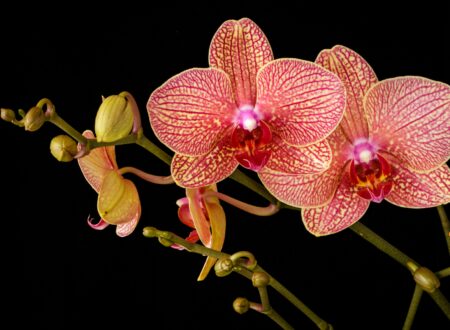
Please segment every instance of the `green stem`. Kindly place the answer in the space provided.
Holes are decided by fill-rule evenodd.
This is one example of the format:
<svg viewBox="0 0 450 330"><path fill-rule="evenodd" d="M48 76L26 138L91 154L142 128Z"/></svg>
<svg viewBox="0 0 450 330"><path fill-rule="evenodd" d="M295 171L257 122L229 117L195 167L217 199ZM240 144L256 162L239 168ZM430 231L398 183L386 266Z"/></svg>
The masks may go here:
<svg viewBox="0 0 450 330"><path fill-rule="evenodd" d="M165 152L143 135L141 137L137 139L136 143L145 149L170 166L171 164L172 157Z"/></svg>
<svg viewBox="0 0 450 330"><path fill-rule="evenodd" d="M269 201L273 204L278 205L279 201L266 190L263 186L252 179L238 169L236 169L232 175L231 174L230 178L239 183L245 186Z"/></svg>
<svg viewBox="0 0 450 330"><path fill-rule="evenodd" d="M438 205L440 206L437 206L437 209L441 222L444 231L445 239L446 237L447 248L450 256L450 223L444 208L442 205Z"/></svg>
<svg viewBox="0 0 450 330"><path fill-rule="evenodd" d="M431 293L429 293L438 306L447 317L450 321L450 303L442 293L442 292L438 289Z"/></svg>
<svg viewBox="0 0 450 330"><path fill-rule="evenodd" d="M448 276L450 276L450 267L448 267L444 269L435 273L438 278L444 278Z"/></svg>
<svg viewBox="0 0 450 330"><path fill-rule="evenodd" d="M204 247L200 245L188 242L180 237L170 232L165 231L161 231L153 227L145 227L143 231L143 235L150 238L155 237L161 240L162 239L167 242L169 246L174 243L184 247L187 251L199 254L205 256L213 257L218 259L231 257L230 255L225 253ZM257 265L254 270L266 273L270 278L269 285L290 302L299 310L307 316L310 320L314 322L319 329L324 330L328 330L332 329L332 326L323 320L286 288L261 267ZM250 280L253 274L243 267L241 270L237 270L236 272Z"/></svg>
<svg viewBox="0 0 450 330"><path fill-rule="evenodd" d="M416 313L422 296L423 292L422 288L420 286L416 284L412 299L410 305L407 316L404 323L402 330L407 330L411 329L412 324L413 324Z"/></svg>
<svg viewBox="0 0 450 330"><path fill-rule="evenodd" d="M264 311L260 312L266 315L272 320L279 325L282 329L289 330L294 330L294 328L277 312L271 307L270 308L270 309L266 311Z"/></svg>
<svg viewBox="0 0 450 330"><path fill-rule="evenodd" d="M80 143L86 143L87 139L80 133L64 120L55 112L51 116L49 120L49 122L50 122L62 130L73 138Z"/></svg>
<svg viewBox="0 0 450 330"><path fill-rule="evenodd" d="M359 221L349 227L349 228L361 237L385 253L401 264L405 267L409 269L407 265L408 262L413 262L418 265L418 263L401 251L381 237L364 225Z"/></svg>

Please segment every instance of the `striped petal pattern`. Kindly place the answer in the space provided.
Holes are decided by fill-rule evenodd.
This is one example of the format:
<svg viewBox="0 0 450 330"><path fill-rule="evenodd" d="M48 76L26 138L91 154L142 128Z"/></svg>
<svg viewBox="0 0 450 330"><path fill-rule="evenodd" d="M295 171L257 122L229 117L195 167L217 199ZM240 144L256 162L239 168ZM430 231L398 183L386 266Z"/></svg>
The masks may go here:
<svg viewBox="0 0 450 330"><path fill-rule="evenodd" d="M416 171L426 172L435 169L445 163L450 158L450 86L442 83L419 77L401 77L381 81L370 89L365 99L365 109L371 136L374 140L379 142L382 147L397 157L408 167Z"/></svg>
<svg viewBox="0 0 450 330"><path fill-rule="evenodd" d="M209 60L210 66L221 69L227 73L230 78L236 97L237 106L254 105L256 98L256 76L259 69L264 65L274 59L269 42L263 32L254 22L247 18L244 18L238 21L234 20L229 20L223 23L214 36L211 43L209 53Z"/></svg>
<svg viewBox="0 0 450 330"><path fill-rule="evenodd" d="M369 206L370 201L360 198L352 189L348 175L343 175L342 180L331 202L322 207L312 208L303 208L301 212L302 220L307 230L315 236L322 236L337 233L347 228L359 220L365 213Z"/></svg>
<svg viewBox="0 0 450 330"><path fill-rule="evenodd" d="M346 109L340 125L347 136L353 141L359 138L363 138L368 136L368 130L367 121L365 117L363 106L363 98L371 86L372 86L378 81L375 73L368 63L358 54L354 51L343 46L337 45L331 49L327 49L320 52L315 62L325 68L338 75L344 84L347 92L346 99Z"/></svg>
<svg viewBox="0 0 450 330"><path fill-rule="evenodd" d="M222 137L226 129L231 123L236 108L231 84L227 75L222 71L210 68L211 69L193 69L185 71L173 77L152 93L147 104L147 109L152 127L157 137L170 148L178 153L191 156L197 156L209 152Z"/></svg>
<svg viewBox="0 0 450 330"><path fill-rule="evenodd" d="M390 193L385 199L396 205L409 208L427 208L449 203L450 201L450 170L448 166L444 165L430 172L424 173L417 173L408 169L400 164L395 164L397 173L393 178L394 185Z"/></svg>
<svg viewBox="0 0 450 330"><path fill-rule="evenodd" d="M303 146L311 144L325 138L334 130L341 120L345 105L345 92L343 84L336 75L311 62L295 59L282 59L272 61L259 71L257 79L257 98L256 111L261 112L263 117L284 141L293 145Z"/></svg>

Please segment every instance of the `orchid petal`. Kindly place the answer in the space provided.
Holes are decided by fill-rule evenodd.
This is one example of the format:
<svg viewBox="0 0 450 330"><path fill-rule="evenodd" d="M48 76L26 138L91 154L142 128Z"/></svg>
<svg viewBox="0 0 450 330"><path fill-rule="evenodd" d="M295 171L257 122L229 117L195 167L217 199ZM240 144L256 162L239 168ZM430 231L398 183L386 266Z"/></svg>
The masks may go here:
<svg viewBox="0 0 450 330"><path fill-rule="evenodd" d="M186 188L186 195L189 201L189 209L193 220L194 226L203 245L209 247L211 243L210 223L206 217L203 211L202 206L201 196L199 196L200 193L198 189L194 189Z"/></svg>
<svg viewBox="0 0 450 330"><path fill-rule="evenodd" d="M238 161L234 158L233 150L228 144L220 143L210 152L204 156L193 157L183 156L176 153L172 160L171 169L172 175L176 183L182 187L197 188L212 184L220 181L232 174L238 165Z"/></svg>
<svg viewBox="0 0 450 330"><path fill-rule="evenodd" d="M102 230L109 226L109 224L102 219L101 219L96 223L93 222L94 219L89 216L87 220L89 226L93 229L98 230Z"/></svg>
<svg viewBox="0 0 450 330"><path fill-rule="evenodd" d="M152 128L159 140L178 153L191 156L196 156L208 153L222 137L227 127L231 124L236 107L230 80L224 72L211 68L209 69L191 69L183 72L173 77L152 93L147 104L147 108Z"/></svg>
<svg viewBox="0 0 450 330"><path fill-rule="evenodd" d="M238 106L254 105L256 97L256 76L259 69L264 65L274 59L269 42L263 32L254 22L247 18L244 18L238 21L234 20L228 20L222 24L214 36L210 45L209 58L210 66L224 70L230 77Z"/></svg>
<svg viewBox="0 0 450 330"><path fill-rule="evenodd" d="M338 45L329 50L323 50L317 57L315 62L325 68L338 75L344 84L346 91L346 109L342 120L340 124L346 135L353 141L360 138L368 136L368 130L367 121L365 117L363 106L363 96L367 93L368 89L378 81L375 73L368 63L357 53L350 49L343 46Z"/></svg>
<svg viewBox="0 0 450 330"><path fill-rule="evenodd" d="M294 175L281 172L276 172L266 168L259 172L259 178L268 191L283 203L297 207L315 207L324 205L331 200L339 184L343 171L342 164L333 161L331 167L324 172L318 174L306 175Z"/></svg>
<svg viewBox="0 0 450 330"><path fill-rule="evenodd" d="M129 221L125 223L121 223L116 226L116 232L117 236L121 237L125 237L131 234L135 229L139 221L141 213L141 209L139 204L139 208L136 210L136 214Z"/></svg>
<svg viewBox="0 0 450 330"><path fill-rule="evenodd" d="M226 226L226 220L225 213L223 209L220 204L219 199L215 196L209 196L205 201L205 206L210 220L211 230L211 243L209 247L214 250L221 251L224 243L225 238ZM204 265L198 278L198 282L204 280L213 266L217 260L217 258L207 257ZM215 185L208 189L217 191Z"/></svg>
<svg viewBox="0 0 450 330"><path fill-rule="evenodd" d="M380 146L397 157L408 167L416 171L425 172L435 169L444 164L449 159L450 153L450 86L442 83L419 77L401 77L381 81L370 89L364 101L372 140L379 142Z"/></svg>
<svg viewBox="0 0 450 330"><path fill-rule="evenodd" d="M266 188L278 199L284 203L297 207L315 207L322 206L330 201L340 182L347 158L342 151L347 149L350 145L339 126L326 140L333 152L331 163L329 163L329 168L321 173L310 173L307 175L297 175L294 173L278 171L270 164L263 169L259 174L259 178ZM303 149L315 147L317 145L312 145ZM289 160L290 155L285 158Z"/></svg>
<svg viewBox="0 0 450 330"><path fill-rule="evenodd" d="M345 92L343 84L336 75L311 62L295 59L281 59L270 62L259 71L257 78L257 85L258 95L255 110L261 112L263 119L289 144L301 146L309 145L327 137L338 125L342 117L345 105Z"/></svg>
<svg viewBox="0 0 450 330"><path fill-rule="evenodd" d="M393 187L389 195L385 199L394 204L402 207L413 208L424 208L433 207L450 202L450 170L448 166L444 165L428 173L418 173L410 170L399 164L395 164L396 173L393 178Z"/></svg>
<svg viewBox="0 0 450 330"><path fill-rule="evenodd" d="M114 225L126 223L138 219L141 213L139 196L135 185L129 180L123 178L117 171L110 171L105 177L101 186L99 193L97 205L98 211L104 221Z"/></svg>
<svg viewBox="0 0 450 330"><path fill-rule="evenodd" d="M88 155L78 158L78 163L83 174L85 178L95 191L98 193L103 180L107 173L112 170L117 169L117 164L115 158L115 150L113 145L109 147L102 147L96 148L90 151ZM82 133L87 138L95 138L94 134L88 130Z"/></svg>
<svg viewBox="0 0 450 330"><path fill-rule="evenodd" d="M301 213L302 215L302 220L307 230L316 236L322 236L336 233L347 228L359 220L364 214L370 205L370 201L360 198L352 189L348 175L343 175L342 180L331 202L324 206L316 208L303 208Z"/></svg>
<svg viewBox="0 0 450 330"><path fill-rule="evenodd" d="M278 136L274 136L271 156L265 167L273 171L293 175L300 175L318 173L325 171L330 166L332 155L331 148L326 140L304 147L291 146L286 143Z"/></svg>

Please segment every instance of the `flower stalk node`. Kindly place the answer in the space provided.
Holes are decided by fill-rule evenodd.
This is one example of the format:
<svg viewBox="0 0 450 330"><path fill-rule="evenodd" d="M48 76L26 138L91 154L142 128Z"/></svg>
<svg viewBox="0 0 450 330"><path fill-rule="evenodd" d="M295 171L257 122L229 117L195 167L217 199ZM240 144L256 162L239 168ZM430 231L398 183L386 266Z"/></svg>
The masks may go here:
<svg viewBox="0 0 450 330"><path fill-rule="evenodd" d="M425 291L429 293L433 293L437 289L440 287L440 282L438 276L429 269L425 267L421 267L414 263L410 261L406 263L408 268L412 273L413 277L416 283Z"/></svg>

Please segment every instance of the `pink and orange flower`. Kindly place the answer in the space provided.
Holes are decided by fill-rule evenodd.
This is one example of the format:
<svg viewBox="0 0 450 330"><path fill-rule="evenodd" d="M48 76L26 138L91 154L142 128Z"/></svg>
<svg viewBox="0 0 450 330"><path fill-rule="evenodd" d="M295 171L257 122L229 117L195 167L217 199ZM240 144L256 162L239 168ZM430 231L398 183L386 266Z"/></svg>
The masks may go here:
<svg viewBox="0 0 450 330"><path fill-rule="evenodd" d="M151 94L147 106L150 122L157 137L176 153L172 161L171 170L175 182L184 187L197 188L213 184L227 178L240 165L257 172L264 168L289 174L309 174L322 172L328 168L331 161L331 150L325 138L335 129L342 117L345 104L345 88L336 75L314 63L297 59L274 59L270 45L262 30L250 19L244 18L238 21L230 20L223 23L214 36L209 49L209 68L187 70L171 78Z"/></svg>
<svg viewBox="0 0 450 330"><path fill-rule="evenodd" d="M378 82L376 75L367 62L355 52L343 46L336 46L330 50L323 50L316 59L316 63L337 74L342 80L347 91L346 110L340 125L327 139L333 151L333 157L330 167L322 173L309 175L294 175L266 168L258 174L265 186L279 199L288 204L302 208L302 218L307 230L318 236L336 233L348 227L360 219L366 211L371 201L380 202L385 199L396 205L409 208L423 208L432 207L450 202L450 170L446 163L450 156L450 85L420 77L399 77Z"/></svg>

